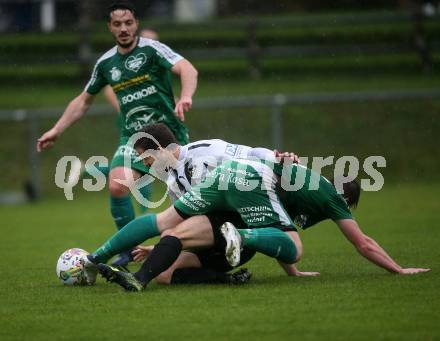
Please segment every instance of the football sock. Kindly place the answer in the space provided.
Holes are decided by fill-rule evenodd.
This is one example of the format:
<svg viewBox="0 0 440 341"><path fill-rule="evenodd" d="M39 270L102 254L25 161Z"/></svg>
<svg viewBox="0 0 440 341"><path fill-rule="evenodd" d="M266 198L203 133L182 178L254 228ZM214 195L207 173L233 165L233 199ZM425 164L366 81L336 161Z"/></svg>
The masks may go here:
<svg viewBox="0 0 440 341"><path fill-rule="evenodd" d="M296 246L288 234L276 228L267 227L269 228L243 229L237 229L242 238L242 245L248 247L256 251L277 259L285 263L290 264L295 263L297 252Z"/></svg>
<svg viewBox="0 0 440 341"><path fill-rule="evenodd" d="M145 199L150 200L151 198L152 189L152 185L150 184L139 189L140 192ZM143 214L147 211L148 207L146 207L140 203L139 202L139 207L142 214Z"/></svg>
<svg viewBox="0 0 440 341"><path fill-rule="evenodd" d="M172 236L166 236L161 238L158 244L156 245L147 259L142 265L139 271L134 274L135 276L144 286L161 273L166 270L175 262L179 255L182 249L182 245L180 240L176 237Z"/></svg>
<svg viewBox="0 0 440 341"><path fill-rule="evenodd" d="M181 268L174 270L171 280L171 284L218 284L230 283L230 275L226 273L204 268L191 267L189 268Z"/></svg>
<svg viewBox="0 0 440 341"><path fill-rule="evenodd" d="M156 222L156 217L155 213L150 215L142 216L135 219L130 222L123 228L116 233L98 249L90 255L89 259L95 263L105 263L113 256L122 252L130 249L140 244L150 238L160 235Z"/></svg>
<svg viewBox="0 0 440 341"><path fill-rule="evenodd" d="M131 199L129 195L121 197L117 197L111 196L110 199L110 206L112 215L118 230L122 228L135 218L135 214Z"/></svg>

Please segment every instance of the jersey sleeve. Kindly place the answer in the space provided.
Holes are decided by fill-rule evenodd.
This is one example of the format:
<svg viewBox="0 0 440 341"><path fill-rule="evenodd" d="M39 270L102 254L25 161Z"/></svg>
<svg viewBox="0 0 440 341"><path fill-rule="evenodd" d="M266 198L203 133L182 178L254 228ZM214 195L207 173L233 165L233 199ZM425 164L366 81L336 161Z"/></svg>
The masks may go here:
<svg viewBox="0 0 440 341"><path fill-rule="evenodd" d="M166 69L170 69L178 62L184 58L180 55L172 50L171 48L164 44L159 42L160 41L152 41L151 46L156 52L156 57L158 64L162 67Z"/></svg>
<svg viewBox="0 0 440 341"><path fill-rule="evenodd" d="M104 77L101 70L99 62L95 64L91 77L84 90L90 94L94 95L98 93L104 86L108 84L107 80Z"/></svg>
<svg viewBox="0 0 440 341"><path fill-rule="evenodd" d="M347 204L341 195L335 192L329 199L327 209L329 218L333 220L348 219L353 219L351 212Z"/></svg>

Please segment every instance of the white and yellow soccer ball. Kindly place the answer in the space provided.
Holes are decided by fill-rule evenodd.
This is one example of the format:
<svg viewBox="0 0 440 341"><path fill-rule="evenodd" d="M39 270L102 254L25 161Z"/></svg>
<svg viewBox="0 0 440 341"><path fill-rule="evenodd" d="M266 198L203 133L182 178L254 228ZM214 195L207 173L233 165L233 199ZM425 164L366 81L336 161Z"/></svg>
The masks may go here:
<svg viewBox="0 0 440 341"><path fill-rule="evenodd" d="M82 257L83 258L90 253L82 249L78 248L69 249L62 253L58 260L56 268L56 273L59 279L66 285L87 285L87 281L84 272L83 266L81 262Z"/></svg>

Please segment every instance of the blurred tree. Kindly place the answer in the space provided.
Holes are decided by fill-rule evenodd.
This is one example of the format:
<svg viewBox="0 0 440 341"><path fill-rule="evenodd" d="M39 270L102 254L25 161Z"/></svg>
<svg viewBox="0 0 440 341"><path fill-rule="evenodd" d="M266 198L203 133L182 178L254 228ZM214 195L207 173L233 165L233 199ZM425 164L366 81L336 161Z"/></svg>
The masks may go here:
<svg viewBox="0 0 440 341"><path fill-rule="evenodd" d="M223 16L242 14L266 14L281 13L299 10L326 10L330 9L337 10L368 9L394 8L404 6L406 6L407 1L403 0L390 0L386 1L380 0L335 0L331 1L321 0L299 0L295 1L289 0L277 0L277 2L264 0L244 0L240 1L228 0L218 0L219 14Z"/></svg>
<svg viewBox="0 0 440 341"><path fill-rule="evenodd" d="M424 28L424 22L425 16L423 12L423 6L422 8L423 1L412 0L409 4L411 9L414 26L414 45L421 59L423 69L425 73L430 73L433 67L433 63L429 44Z"/></svg>

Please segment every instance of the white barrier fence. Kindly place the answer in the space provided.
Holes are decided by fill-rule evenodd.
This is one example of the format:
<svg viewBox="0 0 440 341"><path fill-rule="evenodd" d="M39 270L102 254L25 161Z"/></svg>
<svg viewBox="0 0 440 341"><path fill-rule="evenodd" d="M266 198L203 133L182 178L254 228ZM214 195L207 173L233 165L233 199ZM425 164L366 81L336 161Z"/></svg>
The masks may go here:
<svg viewBox="0 0 440 341"><path fill-rule="evenodd" d="M193 109L204 110L209 110L221 108L267 108L268 113L271 117L271 131L272 145L281 150L283 149L283 107L289 105L304 105L324 103L365 102L423 99L440 99L440 89L434 88L432 89L404 90L390 90L351 92L313 93L291 94L279 94L268 96L221 97L206 99L199 99L194 102ZM31 171L31 177L25 193L0 193L0 204L19 202L26 200L37 200L41 198L40 170L39 156L36 150L36 141L40 135L39 122L43 118L58 118L65 108L44 108L42 109L32 109L0 110L0 122L23 122L28 124L28 158ZM100 116L111 115L107 105L95 105L87 114L93 116Z"/></svg>

